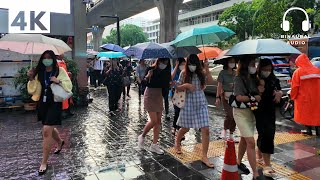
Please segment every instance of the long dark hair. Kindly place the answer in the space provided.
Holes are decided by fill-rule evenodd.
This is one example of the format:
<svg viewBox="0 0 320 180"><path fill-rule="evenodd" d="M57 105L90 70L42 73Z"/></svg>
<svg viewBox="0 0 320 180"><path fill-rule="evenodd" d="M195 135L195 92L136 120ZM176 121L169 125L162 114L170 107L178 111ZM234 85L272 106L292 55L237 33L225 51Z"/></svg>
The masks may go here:
<svg viewBox="0 0 320 180"><path fill-rule="evenodd" d="M264 79L264 77L261 77L261 70L262 68L267 66L271 66L271 73L269 77L267 78L272 78L270 79L275 80L276 77L274 73L274 68L271 60L269 59L261 59L257 68L257 75L259 79Z"/></svg>
<svg viewBox="0 0 320 180"><path fill-rule="evenodd" d="M196 65L196 69L195 72L197 75L201 83L201 86L205 86L205 76L203 68L197 55L193 54L191 54L187 59L185 69L185 77L184 82L187 83L191 83L192 79L192 75L193 73L189 70L188 65Z"/></svg>
<svg viewBox="0 0 320 180"><path fill-rule="evenodd" d="M37 67L35 69L35 75L37 75L41 74L41 76L46 69L45 65L43 63L44 55L47 54L50 56L53 61L52 67L52 69L53 67L52 72L55 72L55 76L57 76L59 72L59 68L58 63L56 57L56 56L53 51L49 50L48 50L44 52L41 56L38 63Z"/></svg>

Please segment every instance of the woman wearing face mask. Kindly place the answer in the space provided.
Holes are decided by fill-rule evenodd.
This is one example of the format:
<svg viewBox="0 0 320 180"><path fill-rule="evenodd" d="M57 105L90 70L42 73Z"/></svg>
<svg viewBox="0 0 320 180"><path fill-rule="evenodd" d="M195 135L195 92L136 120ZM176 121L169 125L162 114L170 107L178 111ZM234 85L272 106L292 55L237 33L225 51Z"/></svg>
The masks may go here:
<svg viewBox="0 0 320 180"><path fill-rule="evenodd" d="M120 110L119 107L118 103L121 97L122 90L123 86L123 70L120 66L119 68L119 60L117 59L112 59L111 63L111 67L109 69L106 73L105 85L107 85L109 97L109 110L111 114L111 115L115 115L113 111Z"/></svg>
<svg viewBox="0 0 320 180"><path fill-rule="evenodd" d="M207 100L205 96L204 91L207 81L210 83L213 82L212 76L210 74L207 61L205 64L205 70L202 65L201 65L197 55L191 54L187 59L187 67L182 72L177 83L177 90L182 91L186 90L185 106L180 110L180 114L178 120L177 125L181 127L179 131L175 142L176 150L176 154L182 154L180 142L183 136L188 132L190 128L201 129L202 137L202 157L201 161L208 167L213 168L214 164L210 162L207 155L209 144L209 117L207 104Z"/></svg>
<svg viewBox="0 0 320 180"><path fill-rule="evenodd" d="M157 143L158 143L161 125L161 119L162 115L163 107L162 88L169 88L169 84L171 80L170 67L169 58L159 58L151 67L147 69L147 75L144 77L147 83L147 87L144 94L144 109L148 112L150 120L145 126L142 134L138 138L138 144L139 148L144 148L144 139L148 132L153 128L153 141L150 147L149 151L159 154L163 154L165 151L161 150Z"/></svg>
<svg viewBox="0 0 320 180"><path fill-rule="evenodd" d="M176 60L176 65L173 71L172 72L171 76L173 80L173 84L175 84L177 80L178 81L180 74L185 68L186 62L184 58L178 58L177 62ZM172 134L175 135L176 135L176 131L180 129L180 127L176 125L179 116L180 110L180 108L174 105L174 117L172 129ZM172 89L172 95L173 97L176 87L175 85Z"/></svg>
<svg viewBox="0 0 320 180"><path fill-rule="evenodd" d="M41 175L45 174L48 168L47 163L51 147L52 138L57 144L57 148L53 154L59 154L64 144L64 142L61 138L58 131L54 126L61 125L62 106L62 102L54 102L54 96L50 87L52 83L58 84L63 87L64 91L71 92L72 88L72 84L70 79L67 73L63 68L59 68L56 57L53 51L46 51L42 54L37 66L35 70L30 70L28 73L29 81L27 87L29 92L32 96L32 100L36 101L38 102L37 111L37 116L39 121L42 121L43 127L43 156L41 164L38 172L40 176Z"/></svg>
<svg viewBox="0 0 320 180"><path fill-rule="evenodd" d="M275 121L276 119L275 115L275 111L276 103L279 103L283 93L282 93L279 81L276 77L273 72L273 66L271 60L267 59L261 59L258 68L258 76L263 82L264 86L259 86L258 88L261 95L261 100L259 104L259 108L255 112L256 122L256 126L258 133L257 145L258 147L257 153L257 157L259 164L264 162L265 166L263 170L263 175L270 177L276 172L271 168L270 157L274 152L274 139L276 127Z"/></svg>
<svg viewBox="0 0 320 180"><path fill-rule="evenodd" d="M216 100L216 106L220 106L221 102L222 102L224 108L225 114L224 126L224 130L222 134L224 139L225 137L226 139L226 130L229 130L230 134L229 135L230 138L233 138L233 134L235 130L236 126L233 116L233 111L232 107L228 104L228 100L233 91L234 78L236 73L234 70L236 67L235 59L231 57L232 58L225 59L225 64L224 62L223 70L219 73L218 80L217 92L216 95L217 95Z"/></svg>
<svg viewBox="0 0 320 180"><path fill-rule="evenodd" d="M239 129L241 137L239 145L238 155L237 159L238 169L242 171L243 173L248 174L250 173L249 169L241 162L246 151L248 158L252 170L254 179L259 176L256 167L256 163L255 142L254 135L255 125L256 121L253 112L248 108L244 109L238 108L233 108L233 113L235 122ZM259 102L261 98L259 94L258 87L259 82L256 75L255 58L245 57L242 59L240 59L237 70L236 76L234 82L234 94L236 97L237 101L246 103L249 102L251 97L256 99L255 100Z"/></svg>

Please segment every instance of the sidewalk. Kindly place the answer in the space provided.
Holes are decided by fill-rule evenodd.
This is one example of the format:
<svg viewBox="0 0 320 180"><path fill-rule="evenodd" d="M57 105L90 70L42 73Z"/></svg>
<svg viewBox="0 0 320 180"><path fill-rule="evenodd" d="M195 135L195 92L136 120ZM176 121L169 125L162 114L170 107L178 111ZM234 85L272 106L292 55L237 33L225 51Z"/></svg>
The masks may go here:
<svg viewBox="0 0 320 180"><path fill-rule="evenodd" d="M223 162L224 144L219 138L223 123L223 112L215 108L210 108L210 148L209 153L210 159L215 163L216 169L208 169L199 162L199 154L200 132L192 130L186 135L186 139L183 143L184 155L175 155L172 148L174 144L174 138L171 134L172 121L163 120L162 130L159 143L166 151L166 155L157 155L145 150L137 149L137 137L141 132L147 120L147 115L143 108L143 100L139 101L134 88L130 91L132 98L124 103L123 111L114 116L109 116L107 102L106 89L101 89L93 92L94 102L87 107L75 110L75 116L63 121L63 125L59 130L66 143L60 155L50 155L48 173L43 177L38 177L37 172L40 164L42 153L42 146L41 123L36 121L36 114L22 112L0 113L0 179L108 179L163 179L167 180L174 179L220 179ZM319 138L301 135L293 133L300 131L300 127L289 121L279 119L276 143L276 153L273 157L274 166L278 174L275 179L304 179L308 178L320 179L320 157L316 155L316 147L320 148L320 142ZM151 144L150 132L146 139L146 146ZM244 176L243 174L242 179L252 179L252 175ZM209 98L209 103L213 102L213 98ZM171 118L174 112L171 108Z"/></svg>

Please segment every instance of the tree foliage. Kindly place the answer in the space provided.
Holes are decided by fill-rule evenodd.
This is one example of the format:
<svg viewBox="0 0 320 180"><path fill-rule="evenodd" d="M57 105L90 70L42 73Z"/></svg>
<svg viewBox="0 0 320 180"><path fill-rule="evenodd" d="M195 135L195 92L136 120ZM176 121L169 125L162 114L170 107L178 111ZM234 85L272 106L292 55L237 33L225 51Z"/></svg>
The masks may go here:
<svg viewBox="0 0 320 180"><path fill-rule="evenodd" d="M318 30L318 27L320 27L320 2L317 3L316 0L253 0L252 4L243 2L239 4L235 4L224 11L219 18L219 24L227 27L235 31L240 41L247 39L251 36L255 37L256 36L266 38L274 38L278 37L282 34L286 34L281 27L282 19L284 14L286 10L292 7L301 7L302 9L306 9L309 15L311 23L313 24L314 30ZM291 11L286 18L290 23L290 30L287 34L305 34L302 30L302 23L305 19L304 13L300 11Z"/></svg>
<svg viewBox="0 0 320 180"><path fill-rule="evenodd" d="M245 2L241 2L240 4L235 4L231 7L226 9L219 17L219 25L225 26L229 28L235 32L241 41L246 39L250 35L252 34L252 27L253 23L252 19L254 12L252 9L250 4Z"/></svg>
<svg viewBox="0 0 320 180"><path fill-rule="evenodd" d="M134 45L138 43L140 43L147 42L148 40L146 35L143 31L143 29L135 25L129 24L128 24L120 27L121 46L126 47L124 46ZM103 39L103 44L110 43L117 44L117 31L118 30L114 29L112 31L111 29L110 35Z"/></svg>

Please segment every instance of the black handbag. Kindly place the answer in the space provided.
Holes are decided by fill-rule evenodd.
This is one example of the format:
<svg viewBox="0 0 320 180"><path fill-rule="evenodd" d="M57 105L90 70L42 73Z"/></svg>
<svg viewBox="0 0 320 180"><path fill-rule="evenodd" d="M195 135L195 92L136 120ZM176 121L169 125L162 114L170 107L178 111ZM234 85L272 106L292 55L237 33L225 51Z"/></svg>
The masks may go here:
<svg viewBox="0 0 320 180"><path fill-rule="evenodd" d="M229 98L228 103L231 107L243 109L251 108L251 110L256 110L258 105L258 102L254 100L250 100L249 102L241 102L237 101L236 97L233 93ZM245 87L249 95L247 96L251 99L252 95L251 97L250 92L246 85L245 81L242 78Z"/></svg>

